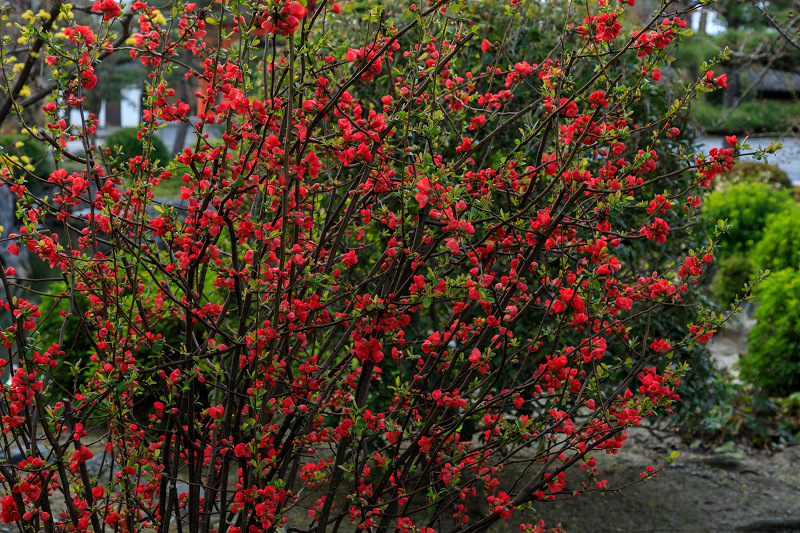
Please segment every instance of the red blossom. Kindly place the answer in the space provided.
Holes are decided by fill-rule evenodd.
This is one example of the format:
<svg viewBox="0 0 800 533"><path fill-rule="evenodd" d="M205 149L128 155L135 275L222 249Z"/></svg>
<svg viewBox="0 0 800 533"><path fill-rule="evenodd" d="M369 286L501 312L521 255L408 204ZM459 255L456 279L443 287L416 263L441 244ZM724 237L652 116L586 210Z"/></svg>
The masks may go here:
<svg viewBox="0 0 800 533"><path fill-rule="evenodd" d="M98 12L103 12L103 21L108 21L121 15L121 9L115 0L96 0L91 10Z"/></svg>
<svg viewBox="0 0 800 533"><path fill-rule="evenodd" d="M0 502L2 506L2 510L0 513L0 521L6 524L11 524L21 519L15 502L13 496L9 494L4 497Z"/></svg>
<svg viewBox="0 0 800 533"><path fill-rule="evenodd" d="M281 6L273 8L262 15L260 26L267 32L279 35L286 36L290 35L296 32L302 19L306 16L307 12L306 8L296 0L285 0Z"/></svg>
<svg viewBox="0 0 800 533"><path fill-rule="evenodd" d="M419 204L420 209L424 208L430 198L430 193L432 186L428 178L424 176L417 184L418 192L416 193L415 198Z"/></svg>

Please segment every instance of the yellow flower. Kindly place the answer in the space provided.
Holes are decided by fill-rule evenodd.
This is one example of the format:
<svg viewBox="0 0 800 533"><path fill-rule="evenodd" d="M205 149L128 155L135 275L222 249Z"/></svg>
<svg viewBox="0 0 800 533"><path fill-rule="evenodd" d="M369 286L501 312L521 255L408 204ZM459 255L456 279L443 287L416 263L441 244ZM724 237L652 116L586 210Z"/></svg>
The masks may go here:
<svg viewBox="0 0 800 533"><path fill-rule="evenodd" d="M153 22L160 24L162 24L166 23L166 19L165 18L158 9L154 9L153 12Z"/></svg>
<svg viewBox="0 0 800 533"><path fill-rule="evenodd" d="M41 19L44 20L48 20L51 18L50 14L46 11L42 9L37 13L36 17Z"/></svg>
<svg viewBox="0 0 800 533"><path fill-rule="evenodd" d="M62 20L67 18L70 19L74 18L74 14L72 11L74 5L67 3L62 4L62 8L57 20Z"/></svg>
<svg viewBox="0 0 800 533"><path fill-rule="evenodd" d="M21 141L19 141L15 143L15 147L18 148L23 147L25 143Z"/></svg>
<svg viewBox="0 0 800 533"><path fill-rule="evenodd" d="M24 85L20 91L19 96L24 98L30 96L31 94L31 90L29 86L25 85Z"/></svg>

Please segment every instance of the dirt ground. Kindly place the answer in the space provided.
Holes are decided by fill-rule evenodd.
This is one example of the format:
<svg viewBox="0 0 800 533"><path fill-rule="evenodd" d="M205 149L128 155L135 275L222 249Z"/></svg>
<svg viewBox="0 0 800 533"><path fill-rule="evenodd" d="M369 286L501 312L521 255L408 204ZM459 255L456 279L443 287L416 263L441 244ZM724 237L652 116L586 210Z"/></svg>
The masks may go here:
<svg viewBox="0 0 800 533"><path fill-rule="evenodd" d="M661 441L652 436L646 430L633 430L626 447L616 456L598 457L598 466L613 488L636 478L647 465L665 464L662 458L674 450L682 452L675 464L669 466L655 479L635 484L618 493L601 496L597 493L584 494L575 499L539 505L538 515L549 525L561 523L567 531L578 533L627 533L686 532L699 533L745 531L757 533L766 532L800 532L800 444L770 453L756 452L718 455L690 451L674 437Z"/></svg>

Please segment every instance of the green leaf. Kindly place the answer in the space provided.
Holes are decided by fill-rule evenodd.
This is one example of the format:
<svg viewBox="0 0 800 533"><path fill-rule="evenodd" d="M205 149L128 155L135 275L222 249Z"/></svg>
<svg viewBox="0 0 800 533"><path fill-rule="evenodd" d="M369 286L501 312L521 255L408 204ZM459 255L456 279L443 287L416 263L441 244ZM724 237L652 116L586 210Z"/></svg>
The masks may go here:
<svg viewBox="0 0 800 533"><path fill-rule="evenodd" d="M448 5L446 10L444 14L449 18L454 19L459 15L460 9L458 3L454 2Z"/></svg>

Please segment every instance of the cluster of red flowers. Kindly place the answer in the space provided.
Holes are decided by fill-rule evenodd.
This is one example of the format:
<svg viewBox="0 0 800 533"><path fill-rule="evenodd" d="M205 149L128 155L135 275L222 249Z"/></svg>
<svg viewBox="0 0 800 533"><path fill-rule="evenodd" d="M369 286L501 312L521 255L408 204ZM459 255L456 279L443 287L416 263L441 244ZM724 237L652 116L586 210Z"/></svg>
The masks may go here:
<svg viewBox="0 0 800 533"><path fill-rule="evenodd" d="M101 524L163 528L174 515L193 531L215 511L233 521L227 531L255 533L286 526L285 510L302 505L318 529L349 519L358 528L434 533L417 509L421 488L430 487L426 506L459 527L472 520L467 509L484 500L492 511L477 521L479 529L510 518L530 501L553 500L566 489L568 466L581 463L582 487L607 488L588 452L616 453L625 443L625 429L677 400L678 373L627 369L608 353L628 353L642 362L709 339L716 324L699 319L686 340L653 334L641 355L628 347L650 308L682 302L712 256L706 248L641 271L626 254L632 242L649 250L660 248L680 230L678 206L694 209L701 199L685 194L732 166L738 143L695 160L700 179L678 190L657 173L661 162L655 148L639 149L631 130L647 129L670 138L681 134L672 115L644 127L618 112L644 84L660 78L655 53L676 42L685 22L675 17L630 38L631 88L599 76L581 88L571 63L506 61L504 43L463 34L449 19L467 16L438 4L414 6L403 29L382 18L370 38L332 45L319 28L341 5L275 0L218 15L190 3L167 25L156 8L139 0L130 7L139 29L124 51L140 59L148 74L139 139L146 143L165 122L187 124L197 137L170 162L156 162L150 153L131 154L123 170L106 166L100 151L78 156L64 151L75 134L91 135L98 122L92 114L78 133L59 117L66 104L81 109L98 82L94 69L110 44L98 41L122 13L114 0L96 0L98 29L73 24L63 31L76 52L51 49L46 63L59 68L70 60L78 76L43 108L49 119L46 130L59 157L85 162L81 170L53 169L46 182L56 192L39 200L10 170L1 174L20 201L21 229L9 236L8 250L16 255L25 247L71 281L52 296L66 304L51 316L79 321L91 344L80 356L80 390L48 412L43 405L49 374L69 356L70 339L42 345L32 333L43 319L37 306L21 297L2 303L14 323L0 331L0 340L14 355L0 364L12 377L2 394L4 432L20 436L34 421L61 429L52 437L70 451L55 459L27 458L2 505L1 521L54 524L81 533ZM618 67L596 50L620 39L623 7L602 2L600 11L583 19L576 57ZM500 490L505 449L534 449L544 441L548 450L520 460L548 465L521 490ZM84 422L106 416L106 456L114 458L110 484L84 473L101 452L85 442ZM49 491L63 491L66 511L52 518L34 503ZM193 118L192 102L166 74L182 67L200 105ZM155 188L173 180L181 199L157 203ZM634 386L608 394L605 380L624 372ZM69 242L42 228L54 218L67 224ZM696 88L725 87L725 77L707 73ZM255 61L250 55L266 32L272 42ZM174 477L186 472L191 486L179 492ZM476 55L491 61L489 66L469 71ZM544 525L522 524L520 531L544 531ZM441 17L441 24L419 25L427 17ZM419 43L402 44L418 31Z"/></svg>
<svg viewBox="0 0 800 533"><path fill-rule="evenodd" d="M109 21L121 15L121 9L115 0L96 0L91 9L96 12L103 12L103 21Z"/></svg>
<svg viewBox="0 0 800 533"><path fill-rule="evenodd" d="M296 32L302 19L307 15L308 11L301 3L295 0L286 0L273 7L269 7L262 15L260 19L260 26L267 32L283 36L287 36Z"/></svg>
<svg viewBox="0 0 800 533"><path fill-rule="evenodd" d="M369 82L373 81L375 77L381 73L383 66L383 57L378 52L375 46L365 47L357 49L350 49L345 56L345 61L355 63L356 68L360 70L364 64L367 69L361 74L360 78L362 81Z"/></svg>

